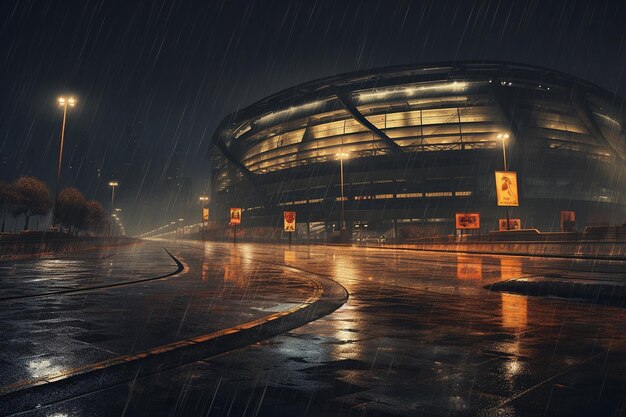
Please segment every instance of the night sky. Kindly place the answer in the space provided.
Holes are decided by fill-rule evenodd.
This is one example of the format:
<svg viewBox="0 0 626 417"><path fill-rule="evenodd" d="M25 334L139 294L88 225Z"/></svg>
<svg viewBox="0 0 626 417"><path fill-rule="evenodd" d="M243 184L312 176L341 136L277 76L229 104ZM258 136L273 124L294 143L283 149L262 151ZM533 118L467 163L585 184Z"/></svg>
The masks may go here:
<svg viewBox="0 0 626 417"><path fill-rule="evenodd" d="M299 83L344 72L398 64L459 60L505 60L544 66L587 79L619 95L626 96L626 2L574 1L294 1L290 2L262 1L34 1L3 1L0 8L0 152L4 181L26 174L40 176L53 185L62 111L54 104L58 95L68 92L78 97L78 108L69 114L63 185L78 185L89 198L106 199L108 178L124 160L129 125L141 126L141 155L145 170L140 182L131 189L120 187L120 196L129 216L146 214L141 209L158 188L173 150L177 148L185 163L184 174L192 177L195 195L205 190L209 173L206 155L209 139L222 117L263 97ZM95 178L75 167L88 159L99 165L101 178ZM82 151L73 155L79 141Z"/></svg>

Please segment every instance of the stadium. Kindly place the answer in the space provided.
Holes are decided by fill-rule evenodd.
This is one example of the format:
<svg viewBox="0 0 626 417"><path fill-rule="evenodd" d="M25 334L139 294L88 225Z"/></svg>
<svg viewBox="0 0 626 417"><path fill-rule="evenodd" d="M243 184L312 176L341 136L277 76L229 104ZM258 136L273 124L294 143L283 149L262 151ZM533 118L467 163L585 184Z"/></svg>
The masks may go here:
<svg viewBox="0 0 626 417"><path fill-rule="evenodd" d="M323 240L344 225L352 237L377 236L382 238L415 237L455 233L455 213L480 213L480 232L498 230L498 219L505 217L505 208L497 206L494 171L516 171L520 205L506 209L510 217L521 221L521 227L559 232L561 211L575 211L575 228L579 230L588 225L623 223L626 213L626 141L624 99L583 80L545 68L505 62L458 62L384 68L340 75L313 81L279 92L225 117L212 137L209 153L212 166L211 221L228 222L229 207L242 207L242 226L282 229L283 211L297 212L297 235Z"/></svg>

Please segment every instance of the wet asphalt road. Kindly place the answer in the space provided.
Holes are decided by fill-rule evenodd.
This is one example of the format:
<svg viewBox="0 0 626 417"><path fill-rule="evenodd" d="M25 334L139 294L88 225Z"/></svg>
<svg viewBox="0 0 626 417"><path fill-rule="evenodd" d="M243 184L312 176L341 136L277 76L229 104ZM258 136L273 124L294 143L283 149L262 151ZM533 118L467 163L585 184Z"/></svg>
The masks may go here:
<svg viewBox="0 0 626 417"><path fill-rule="evenodd" d="M129 352L244 322L298 304L313 290L309 284L281 269L284 264L331 277L346 288L351 296L345 305L330 315L280 335L243 348L51 404L24 404L25 416L221 416L504 415L626 415L626 309L573 300L521 296L488 291L483 286L510 278L560 275L577 279L626 281L626 263L447 254L365 248L213 243L161 242L189 268L172 277L91 292L41 297L36 294L73 285L91 285L93 281L120 282L167 273L177 267L159 245L150 243L98 256L74 255L78 264L67 263L72 273L56 270L65 283L39 281L34 271L27 280L18 278L26 268L48 270L30 261L1 269L0 298L12 298L24 293L35 297L0 301L3 338L0 350L0 374L3 386L30 377L48 367L63 367ZM103 270L102 261L115 265Z"/></svg>

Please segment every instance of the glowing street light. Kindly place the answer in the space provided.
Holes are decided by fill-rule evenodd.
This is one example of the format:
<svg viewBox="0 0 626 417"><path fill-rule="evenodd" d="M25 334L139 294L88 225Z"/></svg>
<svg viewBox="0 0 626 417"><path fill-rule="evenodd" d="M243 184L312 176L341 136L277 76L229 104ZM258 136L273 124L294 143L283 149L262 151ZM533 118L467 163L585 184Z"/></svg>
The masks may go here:
<svg viewBox="0 0 626 417"><path fill-rule="evenodd" d="M59 152L56 185L54 204L53 217L53 227L56 227L57 219L57 203L59 195L60 180L61 172L64 141L66 122L67 111L68 107L75 107L76 103L76 99L73 97L66 97L60 96L57 101L58 105L63 108L63 119L62 124L60 145Z"/></svg>
<svg viewBox="0 0 626 417"><path fill-rule="evenodd" d="M117 216L112 213L113 211L115 193L115 188L120 184L116 181L110 181L109 184L112 190L110 208L110 214L113 218ZM111 236L111 222L109 222L109 236Z"/></svg>
<svg viewBox="0 0 626 417"><path fill-rule="evenodd" d="M202 207L201 214L202 239L204 240L205 228L204 211L205 213L205 204L208 200L208 197L203 195L203 196L198 197L201 202ZM208 220L208 214L207 216L207 222Z"/></svg>
<svg viewBox="0 0 626 417"><path fill-rule="evenodd" d="M336 154L340 161L340 177L341 199L341 229L346 229L345 224L344 203L344 180L343 163L343 159L349 157L349 154L344 152L340 152Z"/></svg>
<svg viewBox="0 0 626 417"><path fill-rule="evenodd" d="M181 234L181 239L184 238L184 227L183 223L184 219L183 218L179 218L178 221L180 226Z"/></svg>

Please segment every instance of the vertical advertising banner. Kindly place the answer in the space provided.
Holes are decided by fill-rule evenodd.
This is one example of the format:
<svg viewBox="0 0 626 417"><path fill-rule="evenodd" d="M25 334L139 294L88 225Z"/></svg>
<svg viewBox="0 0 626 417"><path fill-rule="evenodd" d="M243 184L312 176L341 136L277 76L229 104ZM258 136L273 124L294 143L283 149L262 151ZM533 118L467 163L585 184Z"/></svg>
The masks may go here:
<svg viewBox="0 0 626 417"><path fill-rule="evenodd" d="M203 208L202 215L202 221L204 222L208 222L209 220L209 209L207 208Z"/></svg>
<svg viewBox="0 0 626 417"><path fill-rule="evenodd" d="M509 207L514 206L519 206L519 199L516 172L510 171L495 171L495 177L497 200L497 205Z"/></svg>
<svg viewBox="0 0 626 417"><path fill-rule="evenodd" d="M230 208L230 224L232 225L236 225L241 223L242 208Z"/></svg>
<svg viewBox="0 0 626 417"><path fill-rule="evenodd" d="M575 227L575 212L573 211L561 211L560 214L561 231L564 232L570 232L574 231Z"/></svg>
<svg viewBox="0 0 626 417"><path fill-rule="evenodd" d="M284 211L284 231L289 232L295 232L296 226L296 212L294 211Z"/></svg>
<svg viewBox="0 0 626 417"><path fill-rule="evenodd" d="M462 229L460 230L471 229L480 229L480 213L455 213L456 223L456 229Z"/></svg>

